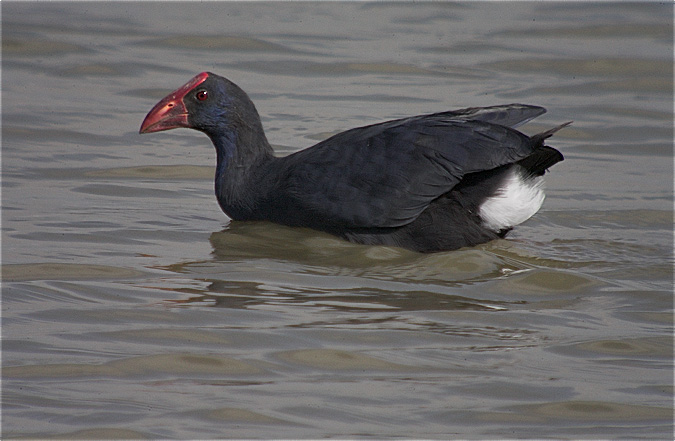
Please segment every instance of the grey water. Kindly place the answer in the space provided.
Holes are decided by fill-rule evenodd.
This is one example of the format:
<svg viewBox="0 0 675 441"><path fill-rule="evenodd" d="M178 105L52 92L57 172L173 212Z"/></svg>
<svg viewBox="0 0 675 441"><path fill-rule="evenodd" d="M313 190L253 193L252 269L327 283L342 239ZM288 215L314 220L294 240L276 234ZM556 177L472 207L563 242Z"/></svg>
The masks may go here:
<svg viewBox="0 0 675 441"><path fill-rule="evenodd" d="M510 2L412 3L78 2L2 2L2 438L173 439L247 438L446 439L450 438L673 439L673 7L671 3ZM530 134L573 120L550 141L567 157L547 174L547 198L541 211L504 240L452 252L423 255L395 248L357 246L317 232L262 223L231 223L219 209L213 193L215 154L206 136L186 129L138 136L141 119L159 99L205 69L230 78L248 92L258 108L269 139L280 156L304 148L341 130L394 118L457 108L519 102L544 106L549 112L521 129Z"/></svg>

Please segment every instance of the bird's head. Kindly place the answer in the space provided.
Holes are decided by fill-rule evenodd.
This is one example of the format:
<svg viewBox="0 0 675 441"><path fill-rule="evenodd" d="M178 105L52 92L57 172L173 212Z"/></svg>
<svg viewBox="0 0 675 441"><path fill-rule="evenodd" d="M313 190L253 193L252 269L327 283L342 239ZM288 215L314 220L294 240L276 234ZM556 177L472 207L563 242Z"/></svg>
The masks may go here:
<svg viewBox="0 0 675 441"><path fill-rule="evenodd" d="M195 129L212 136L220 131L230 129L242 123L251 115L251 109L257 115L254 107L247 95L235 84L224 78L209 72L202 72L194 77L184 85L164 98L153 107L145 118L140 128L140 133L150 133L182 127Z"/></svg>

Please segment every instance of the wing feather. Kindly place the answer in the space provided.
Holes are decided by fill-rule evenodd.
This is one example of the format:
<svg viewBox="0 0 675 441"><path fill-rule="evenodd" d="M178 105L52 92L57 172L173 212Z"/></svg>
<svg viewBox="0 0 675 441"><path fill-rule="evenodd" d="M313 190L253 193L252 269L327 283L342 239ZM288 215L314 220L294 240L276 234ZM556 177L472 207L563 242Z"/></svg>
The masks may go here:
<svg viewBox="0 0 675 441"><path fill-rule="evenodd" d="M302 223L312 227L314 218L319 226L330 224L335 227L362 228L402 226L414 220L432 201L453 188L465 174L491 169L520 160L531 154L534 148L530 138L509 127L543 113L543 109L533 106L513 105L479 109L475 108L392 121L342 132L312 147L281 159L283 186L276 187L277 199L288 201L293 210L302 212ZM491 121L503 122L508 125L495 124Z"/></svg>

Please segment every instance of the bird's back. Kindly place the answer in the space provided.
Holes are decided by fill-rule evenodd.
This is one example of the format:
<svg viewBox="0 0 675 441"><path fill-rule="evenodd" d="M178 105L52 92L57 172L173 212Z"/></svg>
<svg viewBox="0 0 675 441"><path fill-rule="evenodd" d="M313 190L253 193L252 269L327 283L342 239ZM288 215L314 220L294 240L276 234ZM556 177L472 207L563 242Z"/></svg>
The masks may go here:
<svg viewBox="0 0 675 441"><path fill-rule="evenodd" d="M466 120L442 114L435 114L354 129L340 133L312 147L279 160L275 165L271 198L285 203L301 212L284 214L288 222L299 225L317 223L348 228L379 228L400 227L413 221L432 201L451 190L467 175L492 169L516 162L532 154L535 147L528 137L511 128L481 121Z"/></svg>

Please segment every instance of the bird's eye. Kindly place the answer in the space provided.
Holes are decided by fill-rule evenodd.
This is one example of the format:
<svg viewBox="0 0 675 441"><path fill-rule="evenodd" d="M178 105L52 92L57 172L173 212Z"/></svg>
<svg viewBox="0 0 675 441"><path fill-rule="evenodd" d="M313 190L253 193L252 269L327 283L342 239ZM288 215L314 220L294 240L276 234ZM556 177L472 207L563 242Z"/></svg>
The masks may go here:
<svg viewBox="0 0 675 441"><path fill-rule="evenodd" d="M196 93L196 97L199 101L203 101L207 100L208 96L208 92L205 90L201 90Z"/></svg>

